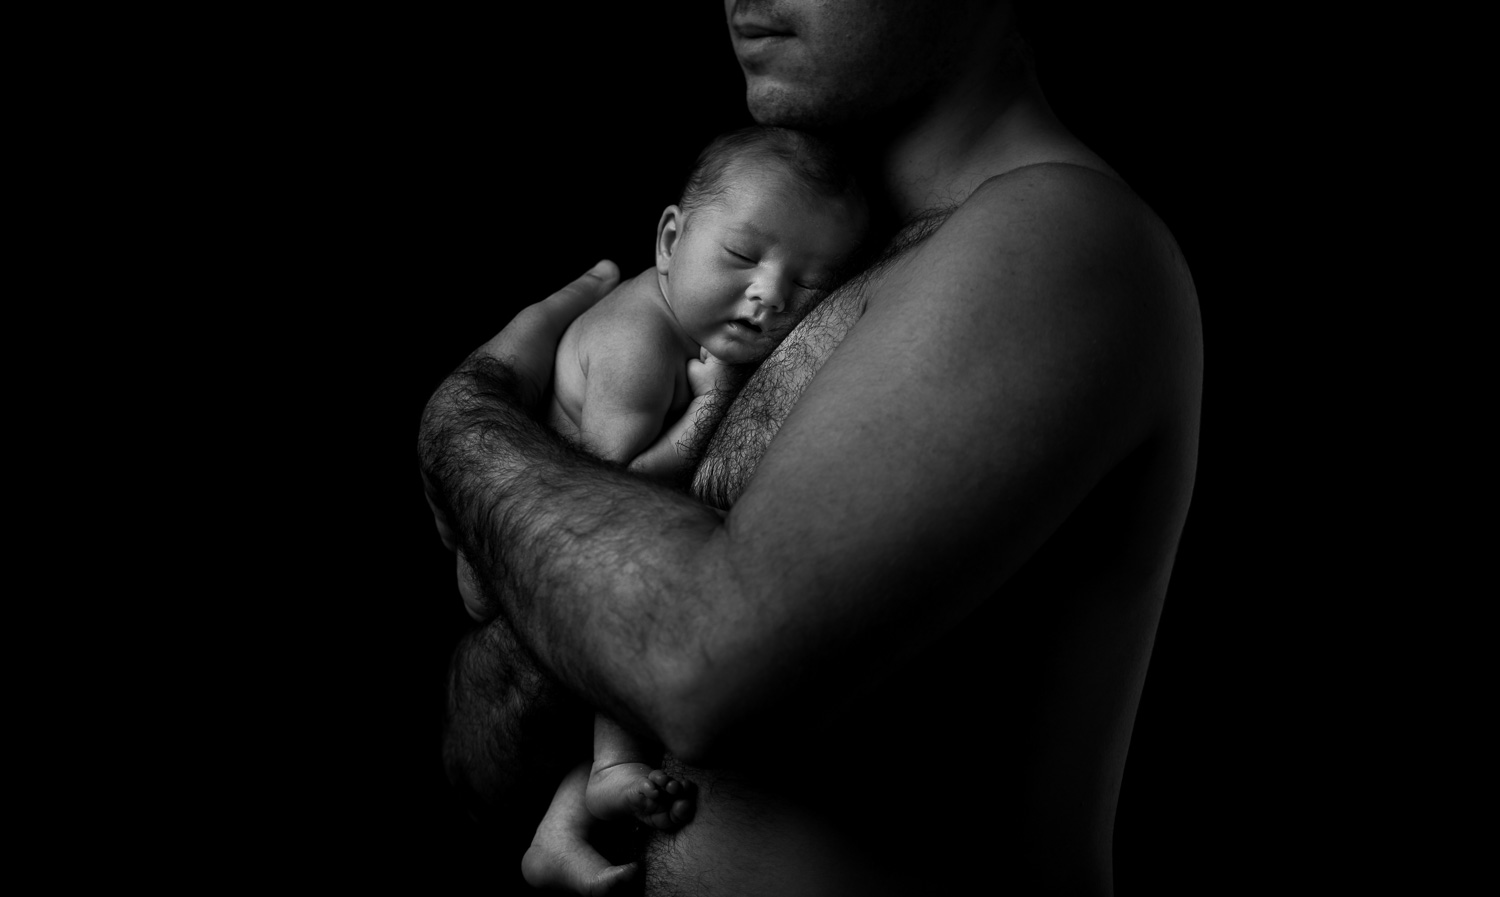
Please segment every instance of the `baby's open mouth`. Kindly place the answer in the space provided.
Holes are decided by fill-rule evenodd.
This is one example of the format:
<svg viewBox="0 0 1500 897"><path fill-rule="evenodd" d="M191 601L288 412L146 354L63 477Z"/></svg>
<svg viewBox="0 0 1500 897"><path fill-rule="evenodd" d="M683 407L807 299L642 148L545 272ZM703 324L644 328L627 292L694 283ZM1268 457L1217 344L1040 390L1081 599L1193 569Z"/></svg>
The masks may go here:
<svg viewBox="0 0 1500 897"><path fill-rule="evenodd" d="M764 329L749 318L734 319L731 323L746 329L750 330L755 333L761 333Z"/></svg>

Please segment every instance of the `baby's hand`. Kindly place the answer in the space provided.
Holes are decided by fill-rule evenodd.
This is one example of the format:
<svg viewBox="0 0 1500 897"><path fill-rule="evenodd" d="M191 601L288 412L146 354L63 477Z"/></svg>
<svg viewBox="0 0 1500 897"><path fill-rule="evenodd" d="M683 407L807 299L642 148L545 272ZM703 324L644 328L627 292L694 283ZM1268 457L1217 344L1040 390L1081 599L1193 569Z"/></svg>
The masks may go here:
<svg viewBox="0 0 1500 897"><path fill-rule="evenodd" d="M709 353L706 348L700 347L700 358L688 361L687 374L692 394L695 398L718 390L732 389L731 367Z"/></svg>

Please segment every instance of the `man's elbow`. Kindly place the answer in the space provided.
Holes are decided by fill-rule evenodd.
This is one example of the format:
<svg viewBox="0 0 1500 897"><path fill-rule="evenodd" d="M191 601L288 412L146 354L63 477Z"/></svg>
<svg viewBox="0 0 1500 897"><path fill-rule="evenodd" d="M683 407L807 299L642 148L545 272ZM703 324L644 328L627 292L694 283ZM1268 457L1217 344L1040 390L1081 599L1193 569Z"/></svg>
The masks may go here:
<svg viewBox="0 0 1500 897"><path fill-rule="evenodd" d="M743 699L743 691L735 687L732 678L719 670L701 669L679 678L670 691L669 705L661 715L661 740L669 752L684 763L695 766L711 765L743 747L746 712L755 702Z"/></svg>
<svg viewBox="0 0 1500 897"><path fill-rule="evenodd" d="M721 753L720 731L711 715L681 707L672 713L663 725L662 740L668 752L686 764L694 766L705 766Z"/></svg>
<svg viewBox="0 0 1500 897"><path fill-rule="evenodd" d="M744 725L751 717L758 721L781 680L782 665L774 661L778 654L752 614L745 610L759 605L733 564L726 561L731 549L721 513L705 508L699 552L684 557L676 567L687 574L675 585L680 594L705 596L697 602L683 602L679 605L685 612L675 627L657 627L658 636L648 651L649 678L655 694L653 728L660 742L676 757L694 766L723 756L732 746L737 754L743 734L757 727Z"/></svg>

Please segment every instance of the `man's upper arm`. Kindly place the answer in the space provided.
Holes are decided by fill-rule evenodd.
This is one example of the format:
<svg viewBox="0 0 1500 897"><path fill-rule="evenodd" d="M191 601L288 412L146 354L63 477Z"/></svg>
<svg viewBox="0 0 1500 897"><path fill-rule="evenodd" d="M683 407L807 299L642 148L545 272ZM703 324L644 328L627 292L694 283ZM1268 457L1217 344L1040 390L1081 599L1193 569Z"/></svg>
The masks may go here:
<svg viewBox="0 0 1500 897"><path fill-rule="evenodd" d="M1151 297L1141 210L1120 186L1088 173L1053 182L987 183L924 244L894 267L872 295L867 312L817 375L776 437L705 559L732 585L696 644L700 674L679 698L694 716L693 748L702 749L739 718L816 684L798 677L844 645L852 674L864 680L899 665L992 594L1053 532L1100 479L1146 436L1154 420L1161 302Z"/></svg>

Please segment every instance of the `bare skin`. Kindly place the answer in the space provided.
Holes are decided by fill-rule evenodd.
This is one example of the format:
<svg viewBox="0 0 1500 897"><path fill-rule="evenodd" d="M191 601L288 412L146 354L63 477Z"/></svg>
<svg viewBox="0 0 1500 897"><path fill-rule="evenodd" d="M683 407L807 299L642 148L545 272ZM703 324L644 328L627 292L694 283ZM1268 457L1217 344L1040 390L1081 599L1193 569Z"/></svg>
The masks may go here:
<svg viewBox="0 0 1500 897"><path fill-rule="evenodd" d="M549 421L558 433L601 458L625 464L632 471L669 481L692 473L696 436L714 405L726 400L736 376L728 362L757 363L783 339L858 245L863 219L857 196L812 196L795 170L774 159L735 159L719 174L711 199L665 209L657 226L657 266L624 283L566 327L556 355ZM692 785L659 769L662 751L600 714L595 717L594 763L582 795L569 777L559 786L522 864L532 884L613 881L621 869L586 844L591 820L635 820L657 831L674 831L692 816Z"/></svg>
<svg viewBox="0 0 1500 897"><path fill-rule="evenodd" d="M901 668L844 705L826 729L793 728L796 762L812 769L838 768L837 782L879 782L897 758L959 756L965 786L923 788L923 823L894 827L872 794L859 787L798 792L749 765L668 763L668 769L700 783L695 824L651 846L647 883L668 894L674 881L713 882L698 893L913 893L969 871L930 860L953 853L1007 866L1004 881L1043 883L1071 893L1108 893L1110 874L1109 833L1133 718L1189 492L1197 422L1196 317L1186 273L1179 264L1135 295L1152 295L1151 330L1126 321L1140 310L1087 308L1097 330L1078 345L1114 342L1121 367L1149 380L1129 386L1135 398L1097 396L1087 416L1116 414L1145 423L1090 477L1071 485L1037 456L1028 479L1086 492L1035 546L1024 546L1025 562L1006 561L1005 514L942 526L943 539L976 539L973 552L991 552L1003 581ZM1114 179L1071 165L1021 169L989 183L931 236L863 287L831 297L767 363L741 396L755 410L730 419L785 425L760 460L742 449L766 440L721 430L694 487L701 492L735 495L734 477L759 465L737 512L765 477L798 476L776 462L776 446L813 420L802 414L876 314L897 317L893 299L918 271L940 266L986 218L1049 193L1138 220L1126 233L1147 229L1166 234ZM1002 436L976 443L964 477L947 483L937 472L904 470L961 507L960 496L1005 459L1004 445L1023 446L1028 437ZM941 439L916 432L904 446L875 430L861 430L859 440L840 447L842 458L873 454L897 469L901 457L920 457ZM1003 432L1016 422L956 396L946 411L968 431ZM957 385L977 375L969 361L984 349L918 343L912 351L955 360L953 370L933 374ZM1016 337L1058 326L1049 314L1013 316L1002 330L1017 334L988 351L1027 364ZM954 562L908 584L911 596L963 590L964 566ZM881 883L850 877L849 869L882 869ZM907 545L927 535L919 525L889 540ZM796 863L756 863L754 856L796 856ZM1075 412L1084 392L1050 406ZM965 706L979 699L981 721L963 716ZM845 405L829 403L818 414L837 418ZM1030 426L1068 426L1043 414ZM1144 358L1158 353L1155 371L1139 370ZM1004 379L1026 388L1019 371ZM1032 393L1029 408L1050 404ZM886 382L884 396L903 391ZM733 462L718 463L735 445ZM916 405L889 414L917 414Z"/></svg>
<svg viewBox="0 0 1500 897"><path fill-rule="evenodd" d="M902 216L943 209L940 226L819 306L760 369L714 441L694 488L729 512L580 469L537 443L505 403L483 399L484 360L442 388L429 409L423 455L448 526L479 572L475 604L505 619L553 682L669 748L668 771L699 783L698 813L689 826L653 841L645 864L647 894L951 894L964 887L1096 895L1111 893L1111 832L1130 731L1194 478L1202 375L1201 327L1191 278L1167 229L1106 165L1058 124L1033 84L986 56L1004 16L935 21L934 31L881 25L886 3L872 17L852 17L897 43L916 33L928 58L943 59L897 119L864 112L886 195ZM752 112L765 122L817 113L822 82L840 84L839 109L861 108L859 71L895 51L880 41L868 57L856 40L815 47L817 35L858 33L838 24L857 3L748 4L767 20L736 35ZM581 280L480 350L521 374L520 398L563 319L597 297L609 280ZM921 794L914 820L892 810L892 795ZM458 421L486 419L485 437ZM498 451L510 460L475 469Z"/></svg>
<svg viewBox="0 0 1500 897"><path fill-rule="evenodd" d="M650 827L663 831L673 831L692 819L691 784L659 770L659 752L651 752L606 716L596 716L595 755L590 772L585 802L590 813L597 819L611 821L633 818Z"/></svg>
<svg viewBox="0 0 1500 897"><path fill-rule="evenodd" d="M569 326L558 346L549 422L555 431L602 458L628 464L631 470L667 479L693 469L687 448L714 391L721 387L725 368L683 330L659 285L655 268L621 284ZM604 894L635 877L636 864L614 864L586 844L588 833L600 823L633 819L661 831L675 830L692 818L692 792L689 783L660 770L661 755L604 715L595 714L593 760L581 787L575 770L562 780L522 862L524 878L534 886Z"/></svg>
<svg viewBox="0 0 1500 897"><path fill-rule="evenodd" d="M696 396L688 379L689 363L702 365L701 348L678 325L659 287L654 268L620 284L620 286L571 325L559 343L549 424L559 433L576 441L601 457L626 463L636 471L664 473L691 467L677 447L694 428L704 403L691 404Z"/></svg>
<svg viewBox="0 0 1500 897"><path fill-rule="evenodd" d="M585 806L582 794L586 788L589 772L586 765L580 765L566 775L522 862L523 876L534 887L597 896L609 893L637 876L639 869L636 863L612 864L592 852L572 851L558 852L554 845L572 840L580 830L586 832L601 823Z"/></svg>
<svg viewBox="0 0 1500 897"><path fill-rule="evenodd" d="M627 464L632 471L670 481L689 477L698 458L691 448L715 405L714 394L737 380L730 366L755 364L773 350L820 295L825 283L856 249L863 229L863 207L852 196L814 197L782 163L764 160L754 163L736 160L727 165L713 198L689 207L668 206L658 222L655 267L624 283L569 325L558 346L549 423L560 433L601 457Z"/></svg>

